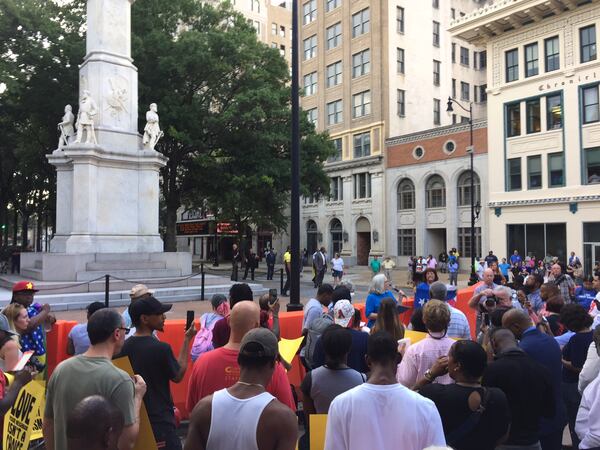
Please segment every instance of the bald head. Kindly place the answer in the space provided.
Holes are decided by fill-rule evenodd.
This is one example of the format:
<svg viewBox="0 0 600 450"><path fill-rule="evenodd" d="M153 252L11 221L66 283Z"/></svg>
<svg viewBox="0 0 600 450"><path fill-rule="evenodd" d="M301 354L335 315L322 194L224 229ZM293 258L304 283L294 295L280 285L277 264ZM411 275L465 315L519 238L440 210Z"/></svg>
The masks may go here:
<svg viewBox="0 0 600 450"><path fill-rule="evenodd" d="M497 355L506 351L517 347L517 343L516 339L514 335L510 330L503 328L495 329L490 338L491 344L495 354Z"/></svg>
<svg viewBox="0 0 600 450"><path fill-rule="evenodd" d="M259 327L260 321L260 309L258 305L251 301L243 301L236 303L231 312L229 323L231 330L229 343L239 344L246 333L250 330Z"/></svg>
<svg viewBox="0 0 600 450"><path fill-rule="evenodd" d="M524 331L532 326L532 322L529 316L523 311L514 308L509 310L503 315L502 320L502 327L503 327L511 331L515 336L519 340L522 336Z"/></svg>
<svg viewBox="0 0 600 450"><path fill-rule="evenodd" d="M97 395L82 399L70 413L67 420L67 428L68 450L116 450L118 446L118 440L124 425L123 413L118 409L104 397Z"/></svg>
<svg viewBox="0 0 600 450"><path fill-rule="evenodd" d="M491 286L493 284L494 274L493 270L489 268L488 268L484 270L483 275L483 281L486 285L490 285Z"/></svg>

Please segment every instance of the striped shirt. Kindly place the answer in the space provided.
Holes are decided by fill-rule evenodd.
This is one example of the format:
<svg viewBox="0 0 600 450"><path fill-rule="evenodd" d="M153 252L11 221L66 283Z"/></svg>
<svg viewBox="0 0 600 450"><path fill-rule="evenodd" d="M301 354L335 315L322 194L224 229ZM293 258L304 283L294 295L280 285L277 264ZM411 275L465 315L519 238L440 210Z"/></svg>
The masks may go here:
<svg viewBox="0 0 600 450"><path fill-rule="evenodd" d="M448 304L451 314L450 322L448 328L447 332L447 336L451 338L466 339L471 339L470 326L468 320L463 312L456 308Z"/></svg>

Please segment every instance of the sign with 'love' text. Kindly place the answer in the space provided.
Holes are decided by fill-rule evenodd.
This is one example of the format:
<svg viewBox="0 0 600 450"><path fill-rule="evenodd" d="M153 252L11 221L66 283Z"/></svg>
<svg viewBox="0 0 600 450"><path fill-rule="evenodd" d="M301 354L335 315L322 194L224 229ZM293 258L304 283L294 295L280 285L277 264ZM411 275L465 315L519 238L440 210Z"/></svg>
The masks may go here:
<svg viewBox="0 0 600 450"><path fill-rule="evenodd" d="M22 388L13 406L6 415L4 420L3 441L3 450L24 450L28 449L32 432L39 414L39 410L44 394L44 387L38 383L30 382Z"/></svg>

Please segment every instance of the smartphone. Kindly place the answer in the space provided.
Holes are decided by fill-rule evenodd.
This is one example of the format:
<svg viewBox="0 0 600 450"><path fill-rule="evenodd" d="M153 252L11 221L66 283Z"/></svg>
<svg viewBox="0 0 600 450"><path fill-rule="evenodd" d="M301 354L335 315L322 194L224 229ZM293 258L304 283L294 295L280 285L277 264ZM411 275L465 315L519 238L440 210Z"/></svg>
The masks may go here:
<svg viewBox="0 0 600 450"><path fill-rule="evenodd" d="M272 305L276 303L278 299L278 293L277 289L269 289L269 296L270 298L269 303Z"/></svg>
<svg viewBox="0 0 600 450"><path fill-rule="evenodd" d="M194 321L195 313L193 310L188 310L186 313L186 323L185 330L187 331L192 325Z"/></svg>

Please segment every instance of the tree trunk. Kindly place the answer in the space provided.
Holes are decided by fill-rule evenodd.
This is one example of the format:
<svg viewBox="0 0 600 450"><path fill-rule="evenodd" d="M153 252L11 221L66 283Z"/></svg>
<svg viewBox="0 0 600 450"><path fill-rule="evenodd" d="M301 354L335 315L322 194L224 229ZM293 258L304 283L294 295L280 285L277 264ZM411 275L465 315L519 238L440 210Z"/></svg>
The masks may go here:
<svg viewBox="0 0 600 450"><path fill-rule="evenodd" d="M177 251L176 230L177 215L177 211L179 207L179 201L172 201L171 199L167 201L166 214L166 229L164 245L164 250L167 252L173 252Z"/></svg>
<svg viewBox="0 0 600 450"><path fill-rule="evenodd" d="M21 245L24 250L27 249L28 245L28 237L29 219L30 217L28 213L24 213L22 219L22 228Z"/></svg>
<svg viewBox="0 0 600 450"><path fill-rule="evenodd" d="M19 220L19 215L18 211L14 208L13 228L13 246L18 246L18 231L19 225L18 218Z"/></svg>
<svg viewBox="0 0 600 450"><path fill-rule="evenodd" d="M37 253L42 251L42 240L43 232L42 234L43 229L42 214L38 213L36 216L37 236L36 249Z"/></svg>
<svg viewBox="0 0 600 450"><path fill-rule="evenodd" d="M176 252L177 250L176 232L177 212L178 208L181 206L180 193L179 189L177 187L177 162L176 158L170 158L165 169L165 175L163 183L163 195L165 199L166 207L166 230L164 242L164 250L167 252Z"/></svg>

